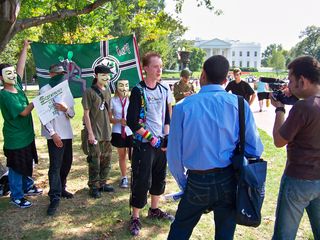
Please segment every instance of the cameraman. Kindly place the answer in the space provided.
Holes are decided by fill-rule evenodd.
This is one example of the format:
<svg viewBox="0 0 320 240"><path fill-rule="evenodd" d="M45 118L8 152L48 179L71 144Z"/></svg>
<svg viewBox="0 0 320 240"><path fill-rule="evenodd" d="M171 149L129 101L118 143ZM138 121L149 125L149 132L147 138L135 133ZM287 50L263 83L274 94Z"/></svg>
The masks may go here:
<svg viewBox="0 0 320 240"><path fill-rule="evenodd" d="M290 92L302 100L296 102L290 111L286 121L284 104L271 98L272 105L276 107L276 116L273 131L274 143L276 147L284 147L287 143L287 161L284 173L282 177L278 199L273 239L295 239L297 231L304 209L306 209L312 228L314 239L320 239L320 143L319 139L320 129L320 64L315 58L308 56L302 56L294 60L288 65L289 73L289 83L288 87Z"/></svg>

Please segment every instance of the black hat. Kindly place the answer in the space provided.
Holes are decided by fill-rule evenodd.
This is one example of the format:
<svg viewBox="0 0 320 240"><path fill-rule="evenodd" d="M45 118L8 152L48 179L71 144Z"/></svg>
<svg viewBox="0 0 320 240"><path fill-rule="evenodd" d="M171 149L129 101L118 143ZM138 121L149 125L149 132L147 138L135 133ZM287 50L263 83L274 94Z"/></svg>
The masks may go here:
<svg viewBox="0 0 320 240"><path fill-rule="evenodd" d="M94 70L95 74L102 73L112 73L109 67L108 67L104 65L99 65L97 66L96 66Z"/></svg>

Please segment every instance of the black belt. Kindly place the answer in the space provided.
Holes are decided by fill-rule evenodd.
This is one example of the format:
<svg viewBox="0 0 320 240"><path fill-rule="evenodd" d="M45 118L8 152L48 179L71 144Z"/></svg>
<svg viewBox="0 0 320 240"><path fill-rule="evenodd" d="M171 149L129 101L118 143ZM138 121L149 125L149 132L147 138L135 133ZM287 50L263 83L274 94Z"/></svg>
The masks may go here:
<svg viewBox="0 0 320 240"><path fill-rule="evenodd" d="M218 173L223 172L227 170L232 168L232 164L229 165L229 166L222 168L215 168L204 170L188 170L188 173L197 174L203 174Z"/></svg>

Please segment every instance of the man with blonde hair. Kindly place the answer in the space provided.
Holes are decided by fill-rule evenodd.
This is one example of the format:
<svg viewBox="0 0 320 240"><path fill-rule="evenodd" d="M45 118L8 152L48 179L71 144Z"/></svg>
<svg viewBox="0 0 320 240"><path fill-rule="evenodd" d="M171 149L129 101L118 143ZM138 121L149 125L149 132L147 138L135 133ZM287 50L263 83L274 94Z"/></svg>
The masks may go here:
<svg viewBox="0 0 320 240"><path fill-rule="evenodd" d="M236 95L243 96L245 99L251 106L256 96L255 92L254 91L249 84L241 79L241 71L239 68L235 68L233 71L234 76L235 80L228 83L227 87L224 89L228 92L231 91L232 93Z"/></svg>
<svg viewBox="0 0 320 240"><path fill-rule="evenodd" d="M133 209L129 230L132 235L138 235L140 231L141 227L139 216L140 210L147 204L147 193L149 192L151 196L151 206L148 212L148 217L152 219L163 219L172 221L174 217L158 208L158 204L160 199L160 195L164 193L165 188L166 168L167 163L166 156L166 146L163 145L163 139L169 132L169 126L170 120L168 102L168 89L159 83L162 73L162 62L161 57L158 53L150 52L144 55L142 60L144 69L146 73L146 78L135 86L132 90L127 115L127 123L134 134L134 139L132 161L132 192L130 200L130 204Z"/></svg>

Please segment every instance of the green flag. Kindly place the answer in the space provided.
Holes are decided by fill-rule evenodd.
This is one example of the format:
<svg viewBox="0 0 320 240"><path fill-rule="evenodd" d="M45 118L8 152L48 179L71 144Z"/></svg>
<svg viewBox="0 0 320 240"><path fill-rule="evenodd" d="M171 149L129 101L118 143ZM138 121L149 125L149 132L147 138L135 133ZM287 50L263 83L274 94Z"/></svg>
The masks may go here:
<svg viewBox="0 0 320 240"><path fill-rule="evenodd" d="M131 35L125 37L117 38L106 41L84 44L48 44L33 42L31 46L33 57L35 62L39 85L40 88L48 83L50 78L48 68L53 64L61 64L66 71L65 77L69 82L70 89L74 97L81 97L85 89L91 86L92 81L94 77L94 68L98 65L106 65L110 67L112 72L111 76L110 87L113 92L115 88L115 84L118 79L127 79L131 88L143 79L141 69L138 49L135 37Z"/></svg>

